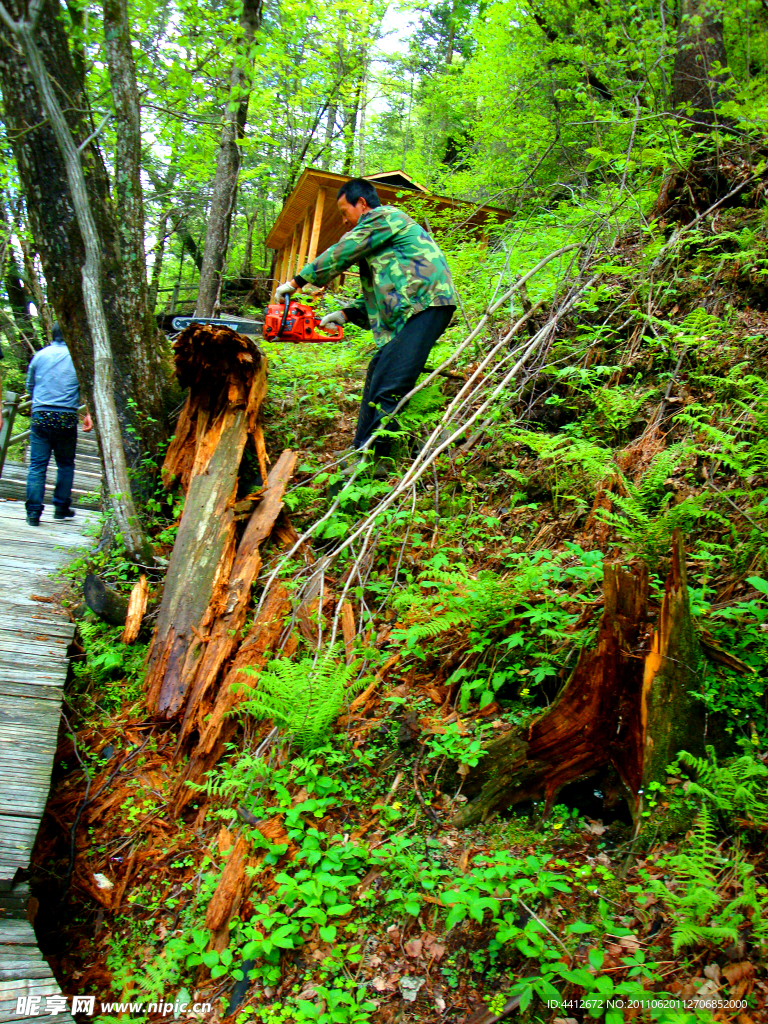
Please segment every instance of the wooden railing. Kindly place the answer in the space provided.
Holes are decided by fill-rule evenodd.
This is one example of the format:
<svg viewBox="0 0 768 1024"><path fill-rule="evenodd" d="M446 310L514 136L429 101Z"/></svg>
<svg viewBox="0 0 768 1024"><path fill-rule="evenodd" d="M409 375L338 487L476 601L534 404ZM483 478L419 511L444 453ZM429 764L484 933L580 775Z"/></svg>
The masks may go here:
<svg viewBox="0 0 768 1024"><path fill-rule="evenodd" d="M30 435L29 429L12 436L12 431L15 420L17 414L27 415L31 413L32 398L28 393L20 394L10 391L6 391L3 397L2 405L3 423L0 433L0 476L1 478L10 446L22 444L28 442ZM79 409L80 413L87 408L82 404Z"/></svg>
<svg viewBox="0 0 768 1024"><path fill-rule="evenodd" d="M2 404L3 424L0 430L0 478L2 475L8 450L11 444L19 443L22 434L12 438L11 435L16 416L22 404L22 400L29 397L10 391L5 391ZM24 431L24 435L28 435L28 431Z"/></svg>

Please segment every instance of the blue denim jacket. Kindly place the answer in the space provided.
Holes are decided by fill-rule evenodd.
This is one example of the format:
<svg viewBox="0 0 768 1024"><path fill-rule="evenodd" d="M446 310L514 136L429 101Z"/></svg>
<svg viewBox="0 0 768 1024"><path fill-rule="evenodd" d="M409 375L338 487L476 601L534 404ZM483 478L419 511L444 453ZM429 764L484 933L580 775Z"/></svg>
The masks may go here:
<svg viewBox="0 0 768 1024"><path fill-rule="evenodd" d="M32 411L42 408L66 410L77 410L79 406L79 386L71 356L64 341L54 340L51 344L36 354L29 365L26 382L27 390L32 394Z"/></svg>

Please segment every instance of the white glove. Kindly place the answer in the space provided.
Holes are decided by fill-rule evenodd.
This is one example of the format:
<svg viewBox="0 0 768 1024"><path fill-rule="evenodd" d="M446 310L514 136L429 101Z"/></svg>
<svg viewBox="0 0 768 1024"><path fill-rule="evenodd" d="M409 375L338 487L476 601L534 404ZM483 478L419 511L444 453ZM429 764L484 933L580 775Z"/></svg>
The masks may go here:
<svg viewBox="0 0 768 1024"><path fill-rule="evenodd" d="M286 295L289 296L293 294L297 290L297 286L292 281L288 281L278 286L275 292L275 299L280 303Z"/></svg>
<svg viewBox="0 0 768 1024"><path fill-rule="evenodd" d="M322 329L335 324L343 325L347 319L343 311L339 310L340 311L335 311L324 316L320 321L319 325Z"/></svg>

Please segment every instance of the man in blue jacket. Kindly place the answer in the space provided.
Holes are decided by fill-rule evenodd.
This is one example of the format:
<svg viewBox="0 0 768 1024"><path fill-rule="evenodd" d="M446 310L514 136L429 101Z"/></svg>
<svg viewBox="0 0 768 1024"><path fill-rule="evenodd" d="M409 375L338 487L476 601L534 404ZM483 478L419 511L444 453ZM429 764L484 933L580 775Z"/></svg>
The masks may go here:
<svg viewBox="0 0 768 1024"><path fill-rule="evenodd" d="M38 527L43 510L46 475L52 453L57 464L57 480L53 496L54 520L62 521L73 517L76 513L70 506L74 472L77 437L78 411L80 403L78 382L71 357L58 324L54 324L52 335L52 344L36 354L29 365L26 383L32 398L32 408L30 428L30 464L27 478L26 501L27 524ZM90 415L86 412L82 429L87 432L93 428Z"/></svg>

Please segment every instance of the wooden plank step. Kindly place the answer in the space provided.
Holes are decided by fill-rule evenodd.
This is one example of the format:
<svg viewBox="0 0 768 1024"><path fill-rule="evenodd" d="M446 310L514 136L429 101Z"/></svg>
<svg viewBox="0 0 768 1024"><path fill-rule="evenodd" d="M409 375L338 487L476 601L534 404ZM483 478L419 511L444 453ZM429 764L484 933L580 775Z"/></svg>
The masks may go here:
<svg viewBox="0 0 768 1024"><path fill-rule="evenodd" d="M61 693L66 679L62 678L60 674L38 674L32 679L29 673L8 668L10 669L0 669L0 687L10 683L14 685L21 684L28 685L32 687L42 686L47 687L57 687ZM35 693L38 700L43 698Z"/></svg>
<svg viewBox="0 0 768 1024"><path fill-rule="evenodd" d="M0 918L0 945L21 946L32 946L37 947L37 942L33 928L27 920L8 920Z"/></svg>
<svg viewBox="0 0 768 1024"><path fill-rule="evenodd" d="M56 703L58 709L61 704L64 684L56 685L34 681L34 697ZM5 696L17 698L23 698L29 695L30 685L29 681L21 682L13 682L0 678L0 696Z"/></svg>
<svg viewBox="0 0 768 1024"><path fill-rule="evenodd" d="M45 610L48 602L36 602L37 608L13 610L0 608L0 639L9 642L18 642L17 638L28 637L39 642L49 639L55 643L62 641L68 644L74 635L76 628L75 622L61 613L54 615Z"/></svg>

